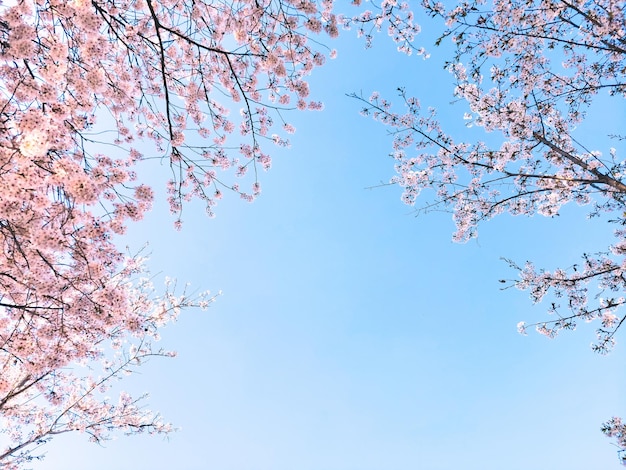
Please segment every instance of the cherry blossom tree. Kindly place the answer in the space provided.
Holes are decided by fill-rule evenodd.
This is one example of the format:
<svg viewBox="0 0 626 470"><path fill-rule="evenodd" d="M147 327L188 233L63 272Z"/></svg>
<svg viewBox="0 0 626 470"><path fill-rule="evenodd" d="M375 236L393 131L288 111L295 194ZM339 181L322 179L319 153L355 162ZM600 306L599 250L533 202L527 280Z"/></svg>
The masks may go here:
<svg viewBox="0 0 626 470"><path fill-rule="evenodd" d="M586 136L584 143L576 134L576 127L585 119L587 107L603 92L620 101L626 96L626 27L624 2L609 0L560 0L464 1L452 4L423 0L422 11L446 24L438 43L451 39L455 52L446 66L455 79L454 96L467 104L466 122L487 133L482 141L457 139L443 128L433 108L421 109L420 100L399 89L402 111L375 93L368 98L352 95L364 103L363 113L388 126L393 134L393 155L397 174L390 181L403 189L402 201L413 206L424 191L425 204L417 211L450 210L457 227L453 238L460 243L476 236L479 223L501 214L556 216L563 205L573 202L590 207L589 218L608 213L615 225L615 243L597 253L583 253L581 262L568 269L542 270L530 261L521 266L509 262L521 275L514 285L529 292L534 303L549 299L551 318L532 325L517 324L521 334L531 325L540 333L553 339L561 330L573 330L579 321L597 321L597 340L591 347L602 355L612 348L616 332L626 319L622 306L626 303L626 230L626 198L625 163L609 140L619 143L625 136ZM624 426L617 417L604 425L603 431L623 444Z"/></svg>
<svg viewBox="0 0 626 470"><path fill-rule="evenodd" d="M289 110L321 109L322 104L311 99L307 76L334 53L314 37L335 38L340 27L356 27L366 36L386 25L400 46L407 47L417 30L409 10L389 1L376 10L345 17L334 14L333 0L247 0L211 2L192 0L0 0L0 234L3 253L0 262L0 467L14 470L39 457L36 449L58 434L79 431L98 443L115 431L165 433L173 429L156 414L144 409L140 399L121 392L116 400L108 398L118 380L152 357L174 355L153 345L159 329L186 307L206 307L215 299L208 293L193 295L178 291L171 281L159 295L147 279L142 258L124 253L115 244L129 223L140 220L151 205L154 191L136 178L136 162L153 159L167 162L171 174L167 188L170 208L180 228L184 202L196 197L204 201L209 217L224 192L233 192L250 202L261 192L258 172L272 166L266 145L288 146L286 135L296 130L284 117ZM154 150L146 156L145 140L154 143Z"/></svg>

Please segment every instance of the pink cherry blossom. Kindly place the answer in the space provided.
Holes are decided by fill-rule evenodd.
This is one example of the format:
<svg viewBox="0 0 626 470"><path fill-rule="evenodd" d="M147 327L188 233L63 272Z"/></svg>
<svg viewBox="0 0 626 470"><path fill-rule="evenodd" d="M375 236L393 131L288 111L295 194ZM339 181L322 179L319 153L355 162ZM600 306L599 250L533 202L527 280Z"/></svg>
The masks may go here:
<svg viewBox="0 0 626 470"><path fill-rule="evenodd" d="M624 311L626 284L625 237L626 187L623 159L601 141L579 142L575 136L576 127L584 120L586 107L602 92L621 100L626 96L626 21L624 3L610 0L583 0L473 1L448 4L432 0L423 1L422 10L446 27L437 44L449 38L457 50L446 66L456 81L454 97L467 105L466 123L491 134L482 141L463 141L446 132L433 109L422 109L418 100L399 90L400 104L398 109L375 93L368 99L354 94L364 105L362 113L389 127L394 135L393 154L396 174L390 181L403 189L402 200L408 204L423 203L417 211L445 210L451 212L456 228L453 238L460 243L477 236L479 224L500 214L557 216L564 205L572 202L589 207L590 218L609 212L616 224L615 243L596 252L583 254L580 263L568 269L543 270L528 262L522 266L509 262L521 277L511 284L529 292L533 302L548 302L549 319L530 324L520 322L517 329L523 334L531 327L551 339L564 330L573 330L581 320L598 324L593 350L605 354L613 347L616 333L626 318ZM406 52L411 49L415 27L402 29L388 31ZM615 417L605 431L625 447L623 425ZM361 22L377 25L376 15L367 11L360 16ZM394 2L383 2L380 9L393 8ZM368 30L362 27L358 32L368 38Z"/></svg>
<svg viewBox="0 0 626 470"><path fill-rule="evenodd" d="M454 240L465 241L476 236L479 223L500 214L555 216L566 203L591 204L591 217L605 211L624 213L623 164L614 151L591 150L574 139L573 131L583 118L583 106L603 89L616 96L625 96L626 51L624 47L624 12L611 1L559 3L537 0L530 9L528 2L493 2L490 9L471 3L460 4L448 10L439 3L425 3L424 8L433 16L443 18L448 28L441 38L452 37L458 53L448 67L457 82L455 96L466 101L471 111L464 116L471 124L500 135L501 144L458 141L443 129L433 109L423 110L418 100L398 90L404 111L395 112L390 103L374 93L367 99L357 96L364 104L363 113L392 128L394 153L397 175L391 181L403 188L403 202L414 205L425 188L433 188L435 196L420 211L446 209L451 211L457 227ZM560 319L538 324L541 333L553 337L562 329L573 329L577 319L599 319L602 324L595 350L606 353L624 316L613 317L624 299L611 293L625 290L623 260L624 230L616 230L617 243L599 255L586 254L579 270L545 272L528 265L519 269L522 279L516 285L531 292L534 301L540 302L549 291L566 300L570 315L561 314ZM599 297L596 306L590 305L586 287L593 280L608 295Z"/></svg>
<svg viewBox="0 0 626 470"><path fill-rule="evenodd" d="M0 467L18 469L35 457L32 450L58 434L79 431L98 443L115 431L167 433L173 428L139 404L140 398L122 394L116 399L105 398L112 381L133 371L150 357L174 355L152 345L158 340L158 329L175 318L182 307L207 307L214 298L207 294L192 298L170 284L160 296L144 278L140 259L120 251L111 241L151 209L153 190L138 181L133 166L139 161L155 156L168 162L172 174L166 188L175 227L180 229L183 204L196 197L202 200L210 217L223 193L236 192L247 202L262 194L258 170L269 170L272 160L267 148L290 145L285 136L296 129L282 118L288 110L322 110L307 82L311 72L325 62L326 55L335 56L315 34L330 40L338 35L339 26L380 29L387 23L398 44L405 44L416 31L410 11L394 2L384 2L377 14L336 15L333 1L283 0L195 2L164 0L17 0L0 4L0 239L4 255L0 260L0 422L10 441L0 452ZM153 143L153 155L139 153L140 139ZM78 372L77 365L88 365L93 373ZM115 156L103 153L115 147ZM112 128L102 128L103 123L112 122Z"/></svg>

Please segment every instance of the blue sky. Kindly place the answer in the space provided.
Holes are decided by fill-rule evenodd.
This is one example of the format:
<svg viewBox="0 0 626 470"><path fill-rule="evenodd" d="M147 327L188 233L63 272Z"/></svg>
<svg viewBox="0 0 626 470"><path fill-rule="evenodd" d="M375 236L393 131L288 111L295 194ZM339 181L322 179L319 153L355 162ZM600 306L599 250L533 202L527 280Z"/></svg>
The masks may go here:
<svg viewBox="0 0 626 470"><path fill-rule="evenodd" d="M177 359L154 360L122 386L134 392L150 392L149 405L182 429L168 438L142 436L116 439L99 448L80 436L60 436L47 446L47 457L33 469L199 470L453 470L538 470L618 468L615 447L598 431L602 422L614 415L626 415L623 340L609 357L592 354L593 326L551 341L532 333L524 338L515 331L517 321L544 319L545 306L532 306L525 292L501 289L498 280L517 276L499 257L505 256L523 263L528 258L547 268L572 265L584 251L598 251L612 241L610 224L584 219L585 208L568 207L558 219L501 217L481 226L478 239L458 246L450 241L454 228L450 214L434 213L415 218L412 209L402 204L398 187L366 189L392 177L391 141L383 127L359 115L360 105L345 93L379 91L390 98L399 85L421 98L424 105L436 105L443 120L459 128L465 108L452 102L450 77L442 68L446 53L433 48L430 60L398 54L383 33L375 38L375 48L366 52L353 31L328 45L338 48L339 57L314 72L310 83L315 98L325 101L325 111L290 115L297 130L289 150L275 149L272 171L261 175L263 195L251 205L229 196L218 205L216 219L207 219L200 204L185 208L183 232L176 232L165 205L163 186L157 186L158 202L146 220L132 227L124 242L137 249L149 240L150 269L189 282L196 288L224 292L208 311L188 311L163 331L162 346L179 351ZM612 125L624 129L623 106L606 101L593 115L613 114ZM159 185L167 170L155 163L143 170L145 178ZM608 122L597 119L580 129L589 136L605 131Z"/></svg>

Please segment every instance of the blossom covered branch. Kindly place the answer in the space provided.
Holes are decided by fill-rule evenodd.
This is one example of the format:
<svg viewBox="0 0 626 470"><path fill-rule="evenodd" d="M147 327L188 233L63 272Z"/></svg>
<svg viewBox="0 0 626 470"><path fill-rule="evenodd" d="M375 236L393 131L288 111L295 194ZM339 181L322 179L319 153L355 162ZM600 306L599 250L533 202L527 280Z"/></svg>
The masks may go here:
<svg viewBox="0 0 626 470"><path fill-rule="evenodd" d="M454 240L464 241L476 236L479 223L501 214L556 216L563 205L572 202L591 205L590 217L606 213L617 213L614 223L623 224L626 198L625 165L614 148L594 150L587 148L603 142L580 143L574 136L576 126L584 119L586 106L602 91L618 98L626 96L625 18L623 5L612 1L577 2L537 0L532 2L464 2L448 9L443 4L425 1L422 6L431 16L441 18L448 28L439 40L449 37L455 42L456 54L446 65L456 80L455 96L467 102L466 122L491 134L487 141L469 142L457 140L443 129L433 108L423 111L417 98L409 97L403 88L399 90L404 111L397 111L376 93L368 98L352 95L364 103L363 112L391 128L397 175L390 182L403 188L402 201L413 206L423 190L434 190L419 211L451 210L457 229ZM522 279L516 283L517 287L530 290L534 302L539 302L550 292L557 300L550 309L557 319L535 324L540 333L553 337L561 330L574 328L577 320L601 320L595 350L604 353L611 349L615 333L626 317L617 310L625 302L626 276L624 229L615 230L616 243L598 254L585 254L580 268L550 272L535 269L531 262L518 269ZM596 282L600 294L595 301L597 291L589 292L589 284ZM500 136L500 143L494 146L495 134ZM560 303L571 312L562 314ZM524 333L528 325L520 323L519 328Z"/></svg>
<svg viewBox="0 0 626 470"><path fill-rule="evenodd" d="M438 46L446 37L452 40L456 51L446 66L456 81L454 96L467 104L466 123L490 134L481 141L456 139L444 130L433 108L423 111L418 100L399 88L402 111L375 93L368 97L351 95L363 103L362 113L386 125L392 133L396 174L389 182L403 188L402 200L412 206L421 198L426 199L419 211L442 210L451 212L456 225L455 241L465 241L477 235L478 224L501 214L556 216L564 205L572 202L590 206L589 217L611 214L616 242L596 253L583 253L581 262L567 269L543 270L530 261L521 266L508 262L521 276L513 285L529 292L534 303L549 299L551 319L530 325L520 321L517 328L523 335L530 326L551 339L563 330L574 330L578 321L599 323L594 350L603 354L612 349L616 333L625 322L626 262L626 162L607 142L587 136L582 144L576 137L576 128L585 118L586 109L601 92L620 100L626 96L626 16L624 3L607 0L530 0L526 1L477 0L446 4L433 0L422 1L423 11L445 23L446 29L437 42ZM606 435L617 438L619 447L624 448L624 424L614 417L601 428Z"/></svg>
<svg viewBox="0 0 626 470"><path fill-rule="evenodd" d="M264 145L289 145L285 135L295 130L282 116L289 110L321 109L322 104L311 99L307 76L325 61L327 48L312 38L317 34L336 37L339 25L362 25L374 17L378 28L387 21L395 28L412 27L411 13L384 2L377 12L342 18L333 11L333 0L242 0L231 2L160 0L17 0L0 3L0 245L0 430L0 467L14 470L38 457L34 450L57 434L80 431L98 443L115 431L167 433L173 428L142 407L139 399L122 393L116 403L105 397L114 382L151 357L173 355L152 345L163 325L175 318L181 308L206 307L215 299L207 293L196 296L176 293L172 284L159 296L145 279L141 259L121 252L112 240L125 233L128 224L140 220L152 205L153 189L139 181L134 167L140 160L159 159L167 161L171 174L167 189L170 207L180 226L183 204L194 197L203 200L210 216L225 190L233 191L249 202L262 191L256 172L270 168L271 158ZM145 157L138 149L143 139L155 144L154 157ZM239 108L241 113L233 117L229 111ZM243 183L229 180L231 173Z"/></svg>

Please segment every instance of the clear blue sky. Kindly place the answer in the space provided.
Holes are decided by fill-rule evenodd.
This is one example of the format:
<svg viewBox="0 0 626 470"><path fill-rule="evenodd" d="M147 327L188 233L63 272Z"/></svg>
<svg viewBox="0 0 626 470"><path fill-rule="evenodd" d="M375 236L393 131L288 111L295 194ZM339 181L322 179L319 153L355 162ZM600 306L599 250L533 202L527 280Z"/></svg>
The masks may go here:
<svg viewBox="0 0 626 470"><path fill-rule="evenodd" d="M500 259L501 255L523 262L529 258L548 268L572 265L582 252L600 250L612 239L610 225L584 219L584 209L569 207L559 219L501 217L481 227L479 239L460 246L450 242L454 226L450 214L430 214L417 218L401 203L399 188L365 189L393 176L389 137L383 127L359 115L359 104L344 93L377 90L390 97L398 85L421 97L423 104L437 106L443 119L459 127L465 108L451 104L451 80L440 64L448 57L434 48L431 60L398 55L383 33L376 38L374 49L366 52L353 31L329 45L338 49L339 57L314 73L311 81L314 97L325 101L325 112L290 115L298 130L288 151L276 149L272 171L261 176L263 196L251 205L226 196L212 221L198 204L186 209L184 231L175 233L159 187L159 202L146 220L132 228L125 242L135 249L150 241L151 269L192 283L195 288L225 292L207 312L186 311L177 323L163 330L162 346L178 350L179 358L153 361L123 385L124 389L152 394L148 404L182 429L166 441L159 437L123 437L98 448L80 435L59 437L47 445L47 458L32 468L72 470L411 470L578 470L619 468L614 446L598 431L602 422L614 415L626 415L624 369L626 342L620 335L616 349L608 358L595 355L589 350L594 328L585 328L551 341L532 333L524 338L515 331L517 321L543 319L545 306L532 306L525 292L500 289L499 279L517 276ZM612 124L624 129L623 103L616 103ZM586 123L588 136L604 130L606 122ZM167 171L155 164L148 177Z"/></svg>

